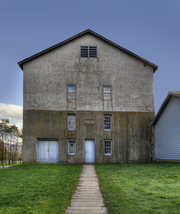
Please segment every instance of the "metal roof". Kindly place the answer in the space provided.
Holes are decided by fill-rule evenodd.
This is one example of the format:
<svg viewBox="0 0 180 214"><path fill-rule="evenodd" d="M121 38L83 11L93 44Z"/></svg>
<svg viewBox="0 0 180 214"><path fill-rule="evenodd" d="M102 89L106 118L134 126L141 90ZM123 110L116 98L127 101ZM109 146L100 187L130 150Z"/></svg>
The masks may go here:
<svg viewBox="0 0 180 214"><path fill-rule="evenodd" d="M151 125L155 125L162 113L168 103L172 96L179 97L180 99L180 91L169 91L162 104L158 112L152 122Z"/></svg>
<svg viewBox="0 0 180 214"><path fill-rule="evenodd" d="M86 34L91 34L103 40L108 43L125 52L141 60L145 63L149 64L149 65L153 66L154 70L154 73L158 68L158 66L147 60L141 57L126 49L120 46L104 37L89 29L86 30L78 34L63 41L42 51L35 54L19 62L18 63L18 64L23 71L23 64L33 59L50 51L67 43Z"/></svg>

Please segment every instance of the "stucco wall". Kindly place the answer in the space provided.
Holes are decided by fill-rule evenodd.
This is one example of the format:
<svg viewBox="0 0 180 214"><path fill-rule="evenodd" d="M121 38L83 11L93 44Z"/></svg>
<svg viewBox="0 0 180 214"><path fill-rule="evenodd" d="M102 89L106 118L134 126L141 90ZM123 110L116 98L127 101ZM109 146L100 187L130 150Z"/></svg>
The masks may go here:
<svg viewBox="0 0 180 214"><path fill-rule="evenodd" d="M117 112L75 111L76 117L76 130L74 131L67 130L67 116L73 111L54 111L32 110L24 110L24 133L23 158L24 162L37 162L37 138L59 138L59 163L84 163L85 154L84 145L86 139L93 139L95 142L95 162L104 163L111 162L111 163L137 161L151 161L151 146L150 123L154 117L154 113L150 112ZM112 131L103 131L103 118L104 114L112 114ZM76 155L68 155L68 147L67 140L71 138L76 138ZM108 156L104 156L104 139L112 139L112 155ZM93 121L93 123L86 122L88 121Z"/></svg>
<svg viewBox="0 0 180 214"><path fill-rule="evenodd" d="M69 109L78 110L109 111L121 111L150 112L154 111L153 71L153 67L149 65L144 66L145 63L134 57L91 35L85 35L54 50L30 61L23 65L24 75L24 110L31 110L35 109L46 110L65 110ZM98 45L98 58L79 58L79 45ZM77 96L76 101L68 101L66 98L66 84L76 84ZM103 85L112 85L112 101L102 101L102 89Z"/></svg>
<svg viewBox="0 0 180 214"><path fill-rule="evenodd" d="M24 85L24 105L23 126L24 130L23 137L23 162L37 162L37 138L59 138L59 161L69 163L84 163L84 145L85 139L94 139L95 143L95 162L110 162L114 163L118 162L150 160L151 154L151 140L150 123L154 117L154 102L153 79L153 67L130 55L101 40L94 36L87 34L54 50L28 62L23 65ZM79 45L98 45L98 58L79 58ZM108 113L112 115L113 128L111 132L103 132L103 115ZM77 121L76 131L67 131L67 113L75 113ZM77 147L75 156L69 156L67 149L67 138L76 138ZM112 101L103 101L102 97L103 85L112 85ZM76 84L76 100L67 100L67 84ZM104 139L112 139L112 156L104 156L104 150L103 145ZM87 125L85 120L93 120L95 125Z"/></svg>

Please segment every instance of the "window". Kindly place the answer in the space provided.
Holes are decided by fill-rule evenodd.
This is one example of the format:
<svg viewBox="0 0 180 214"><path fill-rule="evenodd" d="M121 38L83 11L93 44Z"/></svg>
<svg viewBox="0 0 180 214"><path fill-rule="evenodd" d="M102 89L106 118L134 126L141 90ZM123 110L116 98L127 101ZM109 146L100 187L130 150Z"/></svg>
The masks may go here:
<svg viewBox="0 0 180 214"><path fill-rule="evenodd" d="M75 155L76 153L76 140L74 139L69 139L68 142L68 154L71 155Z"/></svg>
<svg viewBox="0 0 180 214"><path fill-rule="evenodd" d="M68 130L76 130L76 115L68 115Z"/></svg>
<svg viewBox="0 0 180 214"><path fill-rule="evenodd" d="M76 86L74 85L67 85L67 99L71 100L75 100L76 98Z"/></svg>
<svg viewBox="0 0 180 214"><path fill-rule="evenodd" d="M97 57L97 46L80 46L80 57Z"/></svg>
<svg viewBox="0 0 180 214"><path fill-rule="evenodd" d="M110 115L104 115L104 130L107 131L111 131L112 129L112 116Z"/></svg>
<svg viewBox="0 0 180 214"><path fill-rule="evenodd" d="M103 100L111 100L112 98L112 87L110 86L103 86Z"/></svg>
<svg viewBox="0 0 180 214"><path fill-rule="evenodd" d="M104 140L104 155L112 155L112 141L110 140Z"/></svg>

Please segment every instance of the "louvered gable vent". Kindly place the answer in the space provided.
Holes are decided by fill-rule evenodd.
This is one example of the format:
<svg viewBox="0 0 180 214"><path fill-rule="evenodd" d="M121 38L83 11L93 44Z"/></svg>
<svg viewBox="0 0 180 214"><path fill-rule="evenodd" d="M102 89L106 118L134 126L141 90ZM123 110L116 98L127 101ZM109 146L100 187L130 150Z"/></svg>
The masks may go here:
<svg viewBox="0 0 180 214"><path fill-rule="evenodd" d="M80 57L97 57L97 46L80 46Z"/></svg>
<svg viewBox="0 0 180 214"><path fill-rule="evenodd" d="M95 46L89 46L89 57L97 57L97 47Z"/></svg>
<svg viewBox="0 0 180 214"><path fill-rule="evenodd" d="M88 46L81 46L81 57L88 57Z"/></svg>

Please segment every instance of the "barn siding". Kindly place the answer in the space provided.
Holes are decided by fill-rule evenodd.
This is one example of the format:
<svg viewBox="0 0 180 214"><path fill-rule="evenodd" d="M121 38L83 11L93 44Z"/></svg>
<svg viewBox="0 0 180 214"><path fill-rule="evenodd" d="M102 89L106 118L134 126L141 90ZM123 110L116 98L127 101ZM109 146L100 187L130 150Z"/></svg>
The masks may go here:
<svg viewBox="0 0 180 214"><path fill-rule="evenodd" d="M155 126L155 141L156 145L155 149L156 155L156 159L163 159L180 160L180 98L176 97L171 97L171 98L166 107L162 113L161 116L157 122Z"/></svg>

